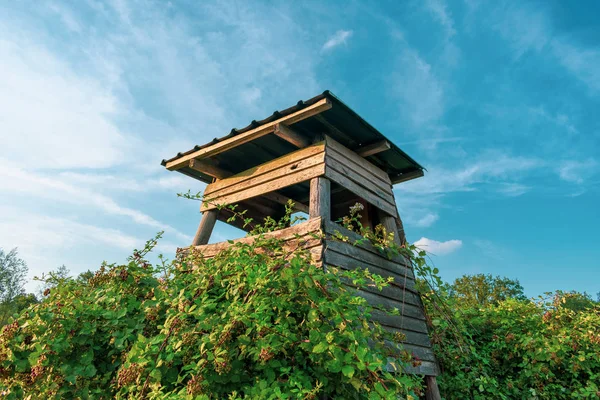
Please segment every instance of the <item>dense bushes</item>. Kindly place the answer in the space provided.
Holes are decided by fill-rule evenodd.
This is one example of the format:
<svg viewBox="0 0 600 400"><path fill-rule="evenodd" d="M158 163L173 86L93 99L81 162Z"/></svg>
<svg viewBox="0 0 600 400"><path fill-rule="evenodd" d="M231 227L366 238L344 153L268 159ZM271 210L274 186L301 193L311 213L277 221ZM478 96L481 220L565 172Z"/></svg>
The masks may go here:
<svg viewBox="0 0 600 400"><path fill-rule="evenodd" d="M57 398L106 399L115 398L182 399L265 399L288 398L315 399L325 395L334 398L416 398L421 392L421 379L402 373L403 362L418 362L400 349L384 345L384 339L393 339L376 324L369 324L371 308L343 284L385 286L389 282L366 271L327 273L312 264L308 252L289 250L283 242L264 233L290 223L289 212L281 223L271 220L255 231L260 238L251 244L237 244L209 260L195 253L181 254L175 262L151 266L144 258L156 243L151 240L142 252L137 250L126 265L106 265L80 279L61 279L59 284L46 290L44 301L30 306L0 332L0 394L5 398ZM360 227L357 207L342 223L348 228L356 230L382 251L401 252L413 259L429 321L431 339L443 371L438 380L444 399L599 399L600 395L600 306L587 296L564 292L536 302L526 299L518 282L489 276L465 276L449 286L440 280L437 269L427 266L422 252L417 255L413 246L400 249L391 245L393 237L380 227L373 232ZM388 373L390 366L398 373Z"/></svg>
<svg viewBox="0 0 600 400"><path fill-rule="evenodd" d="M359 286L369 282L382 286L387 284L383 279L361 272L331 274L311 265L309 255L303 251L287 252L279 240L262 237L253 244L239 244L207 261L194 254L180 257L176 263L153 267L143 260L152 243L143 251L135 253L128 264L104 266L86 282L68 280L53 288L43 302L29 308L15 321L3 328L0 338L0 386L7 398L61 398L238 399L298 398L314 399L324 394L336 398L385 398L410 397L420 387L417 378L401 373L400 360L396 364L399 374L389 374L386 367L394 349L384 346L385 335L379 326L368 324L370 310L363 300L353 295L339 280L342 275Z"/></svg>
<svg viewBox="0 0 600 400"><path fill-rule="evenodd" d="M544 300L534 301L510 298L488 303L480 308L461 298L445 295L446 291L442 289L433 297L431 292L425 297L433 329L431 333L435 349L443 369L439 382L444 398L451 399L600 399L600 306L588 299L588 307L572 307L581 304L582 295L559 293ZM442 310L437 299L439 295L446 300L446 306Z"/></svg>

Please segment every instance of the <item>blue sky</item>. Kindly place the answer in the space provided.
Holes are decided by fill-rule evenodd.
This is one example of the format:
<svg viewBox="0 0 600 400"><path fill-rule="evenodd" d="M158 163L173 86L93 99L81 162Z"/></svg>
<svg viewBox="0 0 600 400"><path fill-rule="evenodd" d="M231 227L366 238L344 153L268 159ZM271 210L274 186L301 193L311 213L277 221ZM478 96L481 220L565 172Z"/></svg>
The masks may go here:
<svg viewBox="0 0 600 400"><path fill-rule="evenodd" d="M86 1L17 1L0 3L0 248L18 247L34 276L64 264L74 272L97 268L103 259L117 263L161 229L167 232L158 249L170 255L175 247L189 244L199 221L198 204L175 197L177 192L203 190L202 184L160 167L160 160L227 133L231 130L329 89L429 170L424 178L396 186L396 197L409 237L434 254L432 258L446 280L468 273L491 273L519 279L530 296L558 289L600 292L599 209L600 157L600 2L446 1L317 2ZM218 241L235 233L220 226L213 236Z"/></svg>

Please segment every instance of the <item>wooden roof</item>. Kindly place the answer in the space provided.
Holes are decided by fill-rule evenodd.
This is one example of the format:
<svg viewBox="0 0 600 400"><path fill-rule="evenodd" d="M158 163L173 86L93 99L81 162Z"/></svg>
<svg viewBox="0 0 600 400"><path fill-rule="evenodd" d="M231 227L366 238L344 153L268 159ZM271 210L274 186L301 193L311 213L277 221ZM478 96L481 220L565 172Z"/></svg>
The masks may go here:
<svg viewBox="0 0 600 400"><path fill-rule="evenodd" d="M326 91L306 101L300 101L295 105L284 110L276 111L270 116L262 120L253 120L246 128L234 129L227 135L202 145L198 145L186 152L162 161L162 165L207 183L212 182L215 174L206 172L212 169L225 171L229 174L235 174L287 154L302 147L302 143L311 143L323 134L327 134L345 146L362 155L389 175L393 184L422 176L424 168L330 92ZM290 127L296 140L282 139L279 129L284 129Z"/></svg>

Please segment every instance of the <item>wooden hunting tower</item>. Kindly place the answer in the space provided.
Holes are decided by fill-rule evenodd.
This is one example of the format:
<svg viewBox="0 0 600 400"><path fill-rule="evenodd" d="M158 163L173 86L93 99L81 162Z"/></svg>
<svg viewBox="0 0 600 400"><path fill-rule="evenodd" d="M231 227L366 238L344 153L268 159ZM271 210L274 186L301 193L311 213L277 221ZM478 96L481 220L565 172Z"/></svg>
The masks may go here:
<svg viewBox="0 0 600 400"><path fill-rule="evenodd" d="M326 267L330 265L345 269L364 267L382 276L394 278L394 283L382 291L370 290L359 293L379 309L374 315L380 324L390 330L403 333L406 338L403 345L423 362L409 371L428 376L428 391L435 391L435 377L440 372L430 344L424 311L419 294L416 290L413 271L403 258L388 259L370 245L362 244L358 246L329 239L337 231L352 237L359 237L334 222L349 212L349 207L358 202L364 205L362 224L371 227L381 224L394 234L399 244L405 241L404 231L394 198L393 185L423 176L422 167L331 93L327 91L320 95L273 114L242 129L234 129L226 136L163 161L161 165L209 184L203 194L214 203L201 205L202 218L193 243L204 257L211 257L227 246L228 242L207 245L216 220L227 221L232 212L223 209L219 211L214 204L236 204L259 224L267 215L277 219L285 213L284 204L290 199L294 200L296 210L307 213L308 221L271 233L292 242L312 232L323 232L324 239L305 240L302 246L310 250L315 261ZM388 307L402 310L402 316L390 316L385 311ZM428 398L436 398L435 394L428 392ZM236 227L242 227L240 222L232 222Z"/></svg>

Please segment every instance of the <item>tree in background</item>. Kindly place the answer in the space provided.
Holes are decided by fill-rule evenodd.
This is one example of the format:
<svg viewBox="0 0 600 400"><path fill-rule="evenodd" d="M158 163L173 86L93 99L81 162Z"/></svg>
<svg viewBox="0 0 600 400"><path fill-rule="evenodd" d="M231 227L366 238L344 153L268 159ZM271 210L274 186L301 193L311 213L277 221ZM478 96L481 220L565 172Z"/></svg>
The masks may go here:
<svg viewBox="0 0 600 400"><path fill-rule="evenodd" d="M556 291L554 295L554 299L553 303L556 308L560 307L568 309L576 312L583 311L594 308L600 302L595 302L590 295L586 292L580 293L581 292L571 291L567 292L561 291Z"/></svg>
<svg viewBox="0 0 600 400"><path fill-rule="evenodd" d="M36 297L30 298L24 294L24 287L28 270L27 266L24 260L20 259L16 248L7 253L0 249L0 326L5 325L9 317L15 313L19 312L31 302Z"/></svg>
<svg viewBox="0 0 600 400"><path fill-rule="evenodd" d="M70 277L70 270L63 264L55 270L51 271L47 274L43 274L42 277L36 279L42 282L37 291L37 296L41 299L47 297L51 290L59 284L69 279Z"/></svg>
<svg viewBox="0 0 600 400"><path fill-rule="evenodd" d="M523 289L518 280L498 276L494 277L490 274L478 274L474 275L465 275L456 279L449 289L449 295L466 306L477 307L481 307L500 302L508 299L527 300Z"/></svg>

